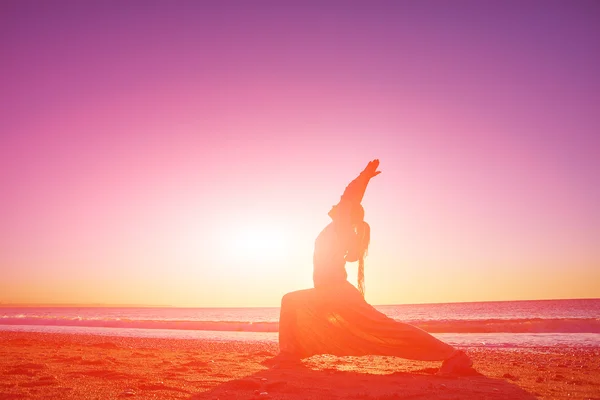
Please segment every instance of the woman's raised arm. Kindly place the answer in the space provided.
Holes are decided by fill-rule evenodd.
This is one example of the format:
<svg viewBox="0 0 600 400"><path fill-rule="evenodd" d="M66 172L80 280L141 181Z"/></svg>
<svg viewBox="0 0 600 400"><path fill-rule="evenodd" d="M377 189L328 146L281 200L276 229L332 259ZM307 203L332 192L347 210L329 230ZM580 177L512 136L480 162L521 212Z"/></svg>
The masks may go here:
<svg viewBox="0 0 600 400"><path fill-rule="evenodd" d="M340 202L361 203L368 184L371 178L381 173L381 171L377 171L379 164L379 159L374 160L369 162L365 168L346 188L341 198Z"/></svg>
<svg viewBox="0 0 600 400"><path fill-rule="evenodd" d="M329 212L329 216L334 220L343 224L345 222L350 223L351 209L361 203L370 179L382 172L377 170L380 161L376 159L368 163L368 164L365 168L345 189L338 204Z"/></svg>

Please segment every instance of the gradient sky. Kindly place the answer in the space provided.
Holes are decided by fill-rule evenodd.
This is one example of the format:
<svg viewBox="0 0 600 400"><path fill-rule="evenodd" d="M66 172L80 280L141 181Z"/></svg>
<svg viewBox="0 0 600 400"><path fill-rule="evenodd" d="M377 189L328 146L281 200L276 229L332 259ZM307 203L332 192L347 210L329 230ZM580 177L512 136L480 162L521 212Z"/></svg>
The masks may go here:
<svg viewBox="0 0 600 400"><path fill-rule="evenodd" d="M0 9L0 301L6 303L85 303L196 306L277 306L283 293L312 286L312 245L347 183L373 158L380 158L382 174L373 179L363 202L373 238L366 266L367 300L373 304L600 297L600 4L596 1L410 1L321 2L73 1L3 1ZM349 278L355 283L356 265L348 265Z"/></svg>

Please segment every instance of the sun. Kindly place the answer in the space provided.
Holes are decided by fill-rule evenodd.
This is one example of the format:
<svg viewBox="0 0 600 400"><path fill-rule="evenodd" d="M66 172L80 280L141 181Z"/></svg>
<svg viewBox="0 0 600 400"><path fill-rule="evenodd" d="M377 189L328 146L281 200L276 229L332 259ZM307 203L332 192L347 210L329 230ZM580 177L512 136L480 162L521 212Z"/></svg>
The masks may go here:
<svg viewBox="0 0 600 400"><path fill-rule="evenodd" d="M265 258L272 259L283 255L286 249L286 242L281 231L271 226L264 226L258 227L254 226L240 229L236 232L232 232L230 247L232 251L238 252L249 259L261 259Z"/></svg>
<svg viewBox="0 0 600 400"><path fill-rule="evenodd" d="M284 229L276 224L263 221L259 222L254 222L248 221L243 224L236 224L231 226L222 232L220 240L221 253L223 257L231 261L240 262L271 262L285 259L287 253L289 249L289 241L286 233Z"/></svg>

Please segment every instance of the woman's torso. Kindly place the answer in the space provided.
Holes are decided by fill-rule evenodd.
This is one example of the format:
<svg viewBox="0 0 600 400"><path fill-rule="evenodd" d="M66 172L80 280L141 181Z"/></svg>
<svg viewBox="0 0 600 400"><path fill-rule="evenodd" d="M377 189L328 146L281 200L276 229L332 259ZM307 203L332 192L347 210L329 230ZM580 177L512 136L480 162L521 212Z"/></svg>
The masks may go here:
<svg viewBox="0 0 600 400"><path fill-rule="evenodd" d="M314 287L320 287L347 281L347 273L345 269L345 256L347 252L347 247L337 234L334 223L329 223L321 232L315 241L315 247L313 259L313 267L314 265L313 275Z"/></svg>

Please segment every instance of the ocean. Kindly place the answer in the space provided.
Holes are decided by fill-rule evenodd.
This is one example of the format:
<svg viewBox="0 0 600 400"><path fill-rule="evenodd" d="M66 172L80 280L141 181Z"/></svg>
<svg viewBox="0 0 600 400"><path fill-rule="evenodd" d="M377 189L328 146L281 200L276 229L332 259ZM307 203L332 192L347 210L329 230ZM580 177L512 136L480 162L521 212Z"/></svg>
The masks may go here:
<svg viewBox="0 0 600 400"><path fill-rule="evenodd" d="M549 346L600 346L600 299L513 301L375 306L378 310L399 321L415 325L456 346L469 347L503 347L507 348ZM0 330L64 333L83 333L99 335L224 340L264 341L277 342L279 308L225 308L69 307L13 307L1 306L0 311Z"/></svg>

